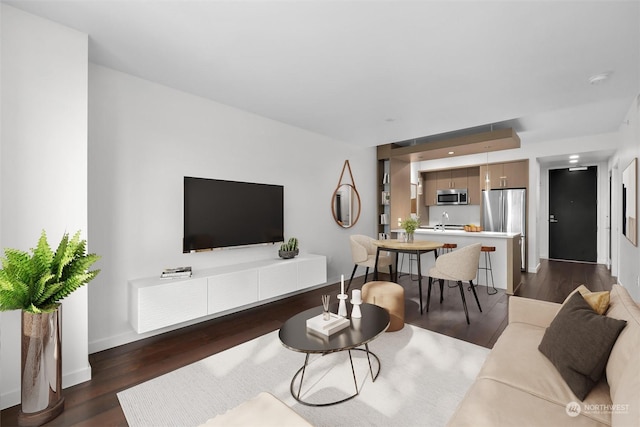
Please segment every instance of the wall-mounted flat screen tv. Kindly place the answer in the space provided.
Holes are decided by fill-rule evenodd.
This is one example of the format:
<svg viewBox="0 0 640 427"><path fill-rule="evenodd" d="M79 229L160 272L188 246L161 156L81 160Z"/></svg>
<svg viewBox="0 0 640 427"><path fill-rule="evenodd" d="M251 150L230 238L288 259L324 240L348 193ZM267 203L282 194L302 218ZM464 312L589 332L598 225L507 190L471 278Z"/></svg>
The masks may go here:
<svg viewBox="0 0 640 427"><path fill-rule="evenodd" d="M284 186L277 185L188 177L184 177L184 220L183 253L210 249L280 242L284 241Z"/></svg>

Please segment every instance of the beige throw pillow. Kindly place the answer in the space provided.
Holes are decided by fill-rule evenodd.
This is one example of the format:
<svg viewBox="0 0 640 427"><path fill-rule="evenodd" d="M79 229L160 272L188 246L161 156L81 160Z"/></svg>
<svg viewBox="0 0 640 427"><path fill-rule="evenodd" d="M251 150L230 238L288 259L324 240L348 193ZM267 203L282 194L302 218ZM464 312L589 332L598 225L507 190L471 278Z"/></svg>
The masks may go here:
<svg viewBox="0 0 640 427"><path fill-rule="evenodd" d="M609 306L610 300L610 291L592 292L584 285L580 285L580 286L570 293L567 297L563 303L563 306L567 302L574 293L578 292L582 295L584 299L591 307L595 312L602 315L606 312Z"/></svg>

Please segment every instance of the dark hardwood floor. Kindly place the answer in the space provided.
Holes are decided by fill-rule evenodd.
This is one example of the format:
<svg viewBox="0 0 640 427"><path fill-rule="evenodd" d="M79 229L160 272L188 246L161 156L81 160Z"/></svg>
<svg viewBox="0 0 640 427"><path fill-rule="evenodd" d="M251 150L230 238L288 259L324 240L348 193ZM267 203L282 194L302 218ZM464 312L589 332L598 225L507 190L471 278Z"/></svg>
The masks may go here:
<svg viewBox="0 0 640 427"><path fill-rule="evenodd" d="M93 380L65 389L65 411L47 426L111 426L128 425L115 394L120 391L277 329L292 315L320 304L320 295L330 293L334 302L340 286L335 284L262 306L90 355ZM407 323L490 348L507 325L507 311L508 297L500 289L496 295L488 295L486 287L480 285L477 290L482 310L481 314L471 293L465 284L465 292L471 324L466 324L459 291L445 284L443 304L439 304L439 288L435 286L432 294L430 312L419 315L418 284L406 274L398 280L405 289L406 306L404 319ZM584 284L592 291L609 290L616 280L603 265L541 260L541 270L536 274L524 274L523 284L516 294L530 298L560 302L577 286ZM1 426L16 426L19 405L2 411ZM361 288L363 277L355 279L351 289ZM427 279L423 280L424 301L426 305Z"/></svg>

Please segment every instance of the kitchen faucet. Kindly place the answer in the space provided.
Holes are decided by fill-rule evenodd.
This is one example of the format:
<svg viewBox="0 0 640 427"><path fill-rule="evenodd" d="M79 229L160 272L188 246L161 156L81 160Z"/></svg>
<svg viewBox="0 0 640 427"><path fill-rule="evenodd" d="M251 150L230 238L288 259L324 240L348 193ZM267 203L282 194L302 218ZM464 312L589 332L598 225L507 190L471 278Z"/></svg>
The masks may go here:
<svg viewBox="0 0 640 427"><path fill-rule="evenodd" d="M442 216L441 224L443 233L445 230L445 218L448 222L449 218L448 213L445 211L443 211Z"/></svg>

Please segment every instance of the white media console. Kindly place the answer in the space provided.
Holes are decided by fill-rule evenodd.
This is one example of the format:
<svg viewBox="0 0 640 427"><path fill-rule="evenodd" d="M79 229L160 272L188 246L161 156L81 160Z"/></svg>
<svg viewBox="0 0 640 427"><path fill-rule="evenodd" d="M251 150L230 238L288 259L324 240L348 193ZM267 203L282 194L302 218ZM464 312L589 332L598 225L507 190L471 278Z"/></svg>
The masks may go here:
<svg viewBox="0 0 640 427"><path fill-rule="evenodd" d="M137 333L147 332L199 318L228 311L262 301L271 300L315 286L327 283L326 257L321 255L302 254L292 259L271 259L194 271L192 277L184 279L162 279L158 277L138 279L129 281L129 319L132 326Z"/></svg>

